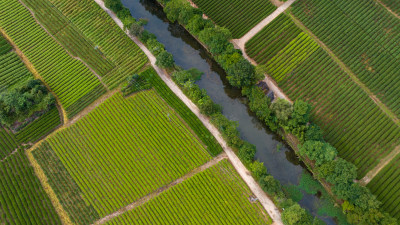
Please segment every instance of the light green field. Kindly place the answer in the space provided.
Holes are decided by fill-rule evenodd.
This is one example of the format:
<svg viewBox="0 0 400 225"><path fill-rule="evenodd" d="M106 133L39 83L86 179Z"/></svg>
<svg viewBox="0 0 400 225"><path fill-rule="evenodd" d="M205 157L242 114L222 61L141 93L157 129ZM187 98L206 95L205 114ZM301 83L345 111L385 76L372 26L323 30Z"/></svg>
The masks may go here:
<svg viewBox="0 0 400 225"><path fill-rule="evenodd" d="M179 223L186 224L271 224L271 220L259 202L251 203L249 199L252 193L237 173L231 164L227 160L223 160L216 165L167 190L144 204L112 220L108 224L116 225L131 224L175 224Z"/></svg>
<svg viewBox="0 0 400 225"><path fill-rule="evenodd" d="M203 146L175 113L154 91L144 91L124 99L120 93L116 94L75 124L59 132L47 140L42 146L47 143L51 149L55 151L69 173L81 189L85 200L94 207L100 216L104 216L123 207L169 183L209 160L211 158Z"/></svg>

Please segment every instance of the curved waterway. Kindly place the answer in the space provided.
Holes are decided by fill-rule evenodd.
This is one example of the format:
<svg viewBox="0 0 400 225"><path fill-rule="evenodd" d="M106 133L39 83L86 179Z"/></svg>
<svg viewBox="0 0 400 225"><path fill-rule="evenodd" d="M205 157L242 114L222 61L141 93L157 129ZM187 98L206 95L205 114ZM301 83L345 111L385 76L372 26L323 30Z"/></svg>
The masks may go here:
<svg viewBox="0 0 400 225"><path fill-rule="evenodd" d="M280 138L261 123L249 109L246 103L246 99L241 95L240 90L231 87L226 79L226 75L224 71L211 57L208 53L183 27L176 23L170 23L167 19L161 7L153 0L122 0L123 4L130 9L131 13L136 19L143 18L148 19L148 23L145 27L145 29L156 35L159 42L163 43L167 51L171 53L174 57L176 64L185 69L196 68L205 73L197 83L200 87L205 89L213 101L223 106L223 113L229 120L238 121L239 125L238 129L243 139L257 146L256 158L264 163L269 173L277 179L284 185L298 185L301 175L305 168L299 161L293 151ZM299 202L301 206L307 209L315 216L319 205L319 197L305 193L303 199ZM336 224L331 218L323 217L318 217L328 224Z"/></svg>

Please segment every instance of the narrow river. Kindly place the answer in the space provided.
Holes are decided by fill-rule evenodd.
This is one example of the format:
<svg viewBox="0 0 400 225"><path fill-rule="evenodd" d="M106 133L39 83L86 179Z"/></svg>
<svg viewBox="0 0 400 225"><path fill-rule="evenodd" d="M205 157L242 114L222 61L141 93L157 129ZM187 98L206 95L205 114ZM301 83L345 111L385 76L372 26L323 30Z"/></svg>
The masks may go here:
<svg viewBox="0 0 400 225"><path fill-rule="evenodd" d="M297 185L304 170L305 170L292 150L276 135L263 125L247 107L245 98L241 95L240 90L232 88L228 83L226 79L226 75L222 68L216 63L202 46L182 27L178 24L173 24L168 21L161 7L153 0L122 0L123 4L130 9L132 16L138 19L143 17L149 21L145 29L156 35L159 42L164 44L167 51L171 53L174 57L176 64L185 69L196 68L204 72L201 80L196 83L201 87L205 89L213 101L223 106L223 114L228 118L239 123L239 130L243 139L257 146L257 151L256 158L264 163L269 173L277 179L284 185L292 184ZM305 193L303 199L299 202L301 206L307 209L315 216L319 205L319 198L316 196ZM319 217L328 224L336 224L331 218L325 217Z"/></svg>

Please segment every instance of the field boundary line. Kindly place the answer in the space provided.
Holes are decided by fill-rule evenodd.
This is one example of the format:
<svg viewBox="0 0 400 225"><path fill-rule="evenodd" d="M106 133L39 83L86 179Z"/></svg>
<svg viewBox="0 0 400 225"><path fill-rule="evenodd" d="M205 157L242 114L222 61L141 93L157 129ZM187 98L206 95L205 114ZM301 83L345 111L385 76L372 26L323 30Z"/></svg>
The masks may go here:
<svg viewBox="0 0 400 225"><path fill-rule="evenodd" d="M380 160L379 164L376 166L371 170L360 180L359 179L359 183L365 186L366 185L385 167L400 153L400 146L397 146L391 153L384 158Z"/></svg>
<svg viewBox="0 0 400 225"><path fill-rule="evenodd" d="M295 24L306 33L320 45L339 66L344 72L348 74L352 81L360 87L372 100L395 124L400 127L400 119L392 112L390 108L389 108L375 96L373 92L357 77L357 75L352 72L350 68L346 67L348 66L340 60L327 45L326 45L314 34L299 20L292 14L290 13L289 15L292 19Z"/></svg>
<svg viewBox="0 0 400 225"><path fill-rule="evenodd" d="M61 117L62 119L61 124L67 123L68 121L67 113L62 105L60 100L56 94L55 93L45 81L41 76L34 66L24 54L17 46L4 30L0 27L0 32L7 40L12 46L14 48L15 52L16 53L27 68L33 75L35 79L38 79L42 81L42 82L46 87L49 91L51 93L52 93L56 100L57 106L59 113L61 113Z"/></svg>
<svg viewBox="0 0 400 225"><path fill-rule="evenodd" d="M200 113L199 109L182 91L165 71L160 68L155 64L156 58L138 38L130 34L124 29L122 21L109 9L105 7L103 0L94 0L115 22L142 50L146 54L158 75L167 85L185 104L201 121L206 128L213 134L226 153L230 161L236 170L250 189L258 199L273 221L273 225L283 225L279 209L278 209L270 198L266 194L252 176L250 171L247 169L234 152L226 143L218 129L213 125L211 123L209 118Z"/></svg>
<svg viewBox="0 0 400 225"><path fill-rule="evenodd" d="M164 186L149 194L126 206L100 219L94 223L92 224L96 225L100 225L105 223L116 217L117 217L128 211L132 210L142 205L155 198L164 192L177 185L192 177L197 174L209 168L214 166L224 159L228 159L228 157L225 152L224 152L213 158L211 160L187 173L181 177Z"/></svg>
<svg viewBox="0 0 400 225"><path fill-rule="evenodd" d="M29 161L33 168L36 175L40 181L40 182L46 193L49 197L56 211L60 218L63 225L73 225L73 224L67 213L64 209L56 195L54 191L48 182L48 180L43 170L32 154L32 152L43 140L38 142L25 152Z"/></svg>
<svg viewBox="0 0 400 225"><path fill-rule="evenodd" d="M59 45L60 45L65 52L72 58L78 61L79 61L87 67L94 76L98 77L97 78L106 90L109 90L108 86L102 81L102 77L97 74L85 61L80 58L76 56L75 56L71 53L54 37L39 21L35 16L35 14L33 10L32 10L27 6L20 0L18 0L20 4L24 6L30 13L31 15L39 26ZM67 24L67 26L71 26L72 23L71 22ZM64 26L60 31L66 28Z"/></svg>
<svg viewBox="0 0 400 225"><path fill-rule="evenodd" d="M381 5L387 10L394 16L399 19L400 19L400 15L399 15L393 11L381 1L379 0L374 0Z"/></svg>
<svg viewBox="0 0 400 225"><path fill-rule="evenodd" d="M253 37L258 33L271 22L282 13L292 5L296 0L289 0L280 6L272 13L255 26L249 31L239 39L235 39L231 40L234 41L240 48L241 49L245 49L245 44Z"/></svg>

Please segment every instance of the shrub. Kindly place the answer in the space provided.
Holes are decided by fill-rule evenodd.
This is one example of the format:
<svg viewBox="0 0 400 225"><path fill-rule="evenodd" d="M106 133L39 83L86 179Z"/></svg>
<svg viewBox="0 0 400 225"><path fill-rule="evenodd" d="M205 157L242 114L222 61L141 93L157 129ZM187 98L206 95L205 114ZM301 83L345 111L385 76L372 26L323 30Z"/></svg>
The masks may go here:
<svg viewBox="0 0 400 225"><path fill-rule="evenodd" d="M174 65L174 60L172 54L166 51L162 51L156 58L156 65L162 68L172 68Z"/></svg>

